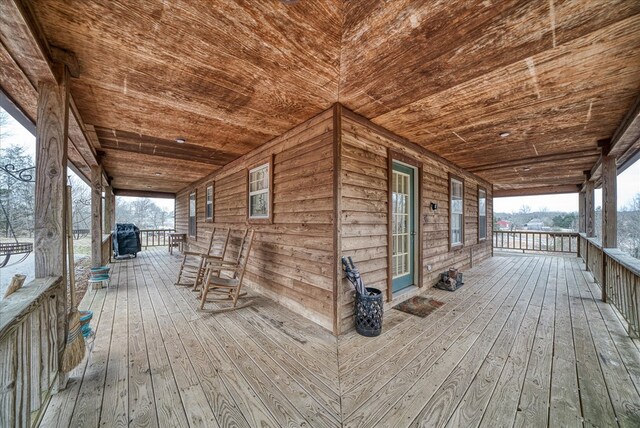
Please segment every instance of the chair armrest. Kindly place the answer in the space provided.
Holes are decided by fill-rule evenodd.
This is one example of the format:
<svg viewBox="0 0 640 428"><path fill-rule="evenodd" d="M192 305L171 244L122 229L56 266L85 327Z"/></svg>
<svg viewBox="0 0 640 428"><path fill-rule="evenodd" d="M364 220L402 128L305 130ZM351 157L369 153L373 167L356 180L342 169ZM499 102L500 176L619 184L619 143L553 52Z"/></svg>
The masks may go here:
<svg viewBox="0 0 640 428"><path fill-rule="evenodd" d="M203 254L201 253L200 255L203 259L208 260L212 259L215 260L222 260L222 256L218 255L211 255Z"/></svg>

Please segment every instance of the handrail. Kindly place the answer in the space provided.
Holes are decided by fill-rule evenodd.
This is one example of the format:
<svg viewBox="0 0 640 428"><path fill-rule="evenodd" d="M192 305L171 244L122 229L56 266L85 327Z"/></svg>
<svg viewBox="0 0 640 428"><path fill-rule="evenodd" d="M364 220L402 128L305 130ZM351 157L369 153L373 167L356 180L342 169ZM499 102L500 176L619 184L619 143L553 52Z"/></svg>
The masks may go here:
<svg viewBox="0 0 640 428"><path fill-rule="evenodd" d="M168 234L174 232L176 229L140 229L141 239L141 244L143 247L158 246L168 246L169 243Z"/></svg>
<svg viewBox="0 0 640 428"><path fill-rule="evenodd" d="M517 230L511 231L499 231L493 230L493 248L498 249L521 250L521 251L573 253L578 253L578 233L574 232L521 231Z"/></svg>
<svg viewBox="0 0 640 428"><path fill-rule="evenodd" d="M581 232L579 239L581 248L580 256L585 263L587 270L591 272L595 280L600 284L602 292L602 300L611 304L615 307L628 324L627 329L630 336L638 337L640 333L640 260L636 259L616 248L602 248L601 242L597 239L588 237Z"/></svg>
<svg viewBox="0 0 640 428"><path fill-rule="evenodd" d="M64 302L65 290L63 280L59 277L35 279L0 302L0 369L0 395L2 406L0 413L0 426L33 426L37 424L46 406L58 376L60 343L64 338Z"/></svg>

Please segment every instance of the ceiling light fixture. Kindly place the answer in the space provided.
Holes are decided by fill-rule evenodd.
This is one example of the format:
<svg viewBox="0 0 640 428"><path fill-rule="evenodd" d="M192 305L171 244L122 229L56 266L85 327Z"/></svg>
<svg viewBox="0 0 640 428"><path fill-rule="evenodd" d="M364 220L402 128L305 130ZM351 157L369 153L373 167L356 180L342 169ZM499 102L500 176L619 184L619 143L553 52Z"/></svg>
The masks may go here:
<svg viewBox="0 0 640 428"><path fill-rule="evenodd" d="M158 176L162 175L161 172L156 172L155 175Z"/></svg>
<svg viewBox="0 0 640 428"><path fill-rule="evenodd" d="M180 144L184 144L186 141L186 139L182 138L177 138L175 139L176 143Z"/></svg>
<svg viewBox="0 0 640 428"><path fill-rule="evenodd" d="M498 134L501 138L505 138L511 135L510 134L510 133L506 131L503 131Z"/></svg>

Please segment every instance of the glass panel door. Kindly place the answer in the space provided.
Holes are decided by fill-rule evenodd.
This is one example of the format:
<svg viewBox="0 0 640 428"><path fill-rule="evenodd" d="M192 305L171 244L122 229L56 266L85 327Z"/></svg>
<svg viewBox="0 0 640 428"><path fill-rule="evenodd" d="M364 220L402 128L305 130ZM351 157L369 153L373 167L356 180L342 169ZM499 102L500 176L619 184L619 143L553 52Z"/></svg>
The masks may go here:
<svg viewBox="0 0 640 428"><path fill-rule="evenodd" d="M391 197L392 209L392 286L392 290L395 292L414 284L414 252L415 235L414 206L414 169L394 162L392 174L392 193Z"/></svg>

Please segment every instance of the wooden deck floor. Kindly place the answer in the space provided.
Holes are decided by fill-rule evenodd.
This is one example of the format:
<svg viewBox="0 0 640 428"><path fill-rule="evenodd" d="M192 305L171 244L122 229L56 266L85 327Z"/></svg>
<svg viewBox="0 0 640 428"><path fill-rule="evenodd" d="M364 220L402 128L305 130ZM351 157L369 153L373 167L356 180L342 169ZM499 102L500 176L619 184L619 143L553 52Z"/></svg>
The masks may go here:
<svg viewBox="0 0 640 428"><path fill-rule="evenodd" d="M429 289L428 295L446 304L424 319L393 310L386 312L383 335L366 339L352 332L337 339L323 329L264 298L256 297L251 306L234 312L213 314L198 312L193 293L173 285L179 258L158 249L141 253L136 260L115 262L110 288L88 293L82 304L95 312L93 325L97 332L90 359L73 372L67 389L52 399L41 426L53 427L136 426L155 427L259 427L263 426L352 427L426 426L491 427L640 426L640 353L636 343L628 338L611 307L596 300L599 290L575 258L543 256L498 256L464 273L466 285L454 293Z"/></svg>

